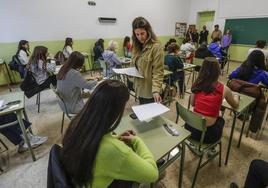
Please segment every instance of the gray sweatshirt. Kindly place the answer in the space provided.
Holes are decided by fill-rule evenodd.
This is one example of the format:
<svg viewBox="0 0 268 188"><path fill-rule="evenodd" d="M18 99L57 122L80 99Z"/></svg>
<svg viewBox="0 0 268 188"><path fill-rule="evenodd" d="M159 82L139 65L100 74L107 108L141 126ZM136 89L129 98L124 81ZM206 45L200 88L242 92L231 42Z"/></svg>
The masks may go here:
<svg viewBox="0 0 268 188"><path fill-rule="evenodd" d="M68 112L76 114L77 113L84 107L84 104L81 93L81 89L83 88L91 90L97 83L97 81L91 81L89 82L85 80L82 76L80 72L74 69L70 69L65 76L65 80L57 80L57 89L58 91L62 96L67 107Z"/></svg>

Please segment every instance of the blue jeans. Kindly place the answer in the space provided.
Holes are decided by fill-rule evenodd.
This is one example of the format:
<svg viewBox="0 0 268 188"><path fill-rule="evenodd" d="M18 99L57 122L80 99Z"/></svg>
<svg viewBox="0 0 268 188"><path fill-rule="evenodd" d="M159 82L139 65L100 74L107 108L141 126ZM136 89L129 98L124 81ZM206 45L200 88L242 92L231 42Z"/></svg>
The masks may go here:
<svg viewBox="0 0 268 188"><path fill-rule="evenodd" d="M15 145L16 145L20 144L23 140L22 136L21 138L22 132L19 123L16 124L12 126L0 129L0 133L2 134ZM0 127L4 124L13 122L17 120L17 117L15 113L11 114L9 114L1 116L0 117L0 123L1 121ZM24 119L23 122L26 130L31 124L31 123L25 120Z"/></svg>

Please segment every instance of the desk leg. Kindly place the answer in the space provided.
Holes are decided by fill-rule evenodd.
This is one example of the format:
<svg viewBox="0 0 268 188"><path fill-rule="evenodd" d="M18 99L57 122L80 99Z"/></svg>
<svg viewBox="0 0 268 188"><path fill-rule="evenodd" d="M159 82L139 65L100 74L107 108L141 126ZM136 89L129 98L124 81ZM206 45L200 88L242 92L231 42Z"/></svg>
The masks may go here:
<svg viewBox="0 0 268 188"><path fill-rule="evenodd" d="M182 187L183 177L183 172L184 164L185 150L185 144L183 141L182 146L182 150L180 164L180 168L179 172L180 170L179 174L178 187L181 188Z"/></svg>
<svg viewBox="0 0 268 188"><path fill-rule="evenodd" d="M17 118L21 129L24 136L25 141L30 151L32 158L33 161L36 161L36 159L32 148L30 144L29 139L26 132L24 122L23 124L22 115L22 111L20 111L15 114L17 114Z"/></svg>
<svg viewBox="0 0 268 188"><path fill-rule="evenodd" d="M231 129L231 133L230 134L228 146L226 158L225 163L226 166L228 163L229 154L230 152L231 146L233 135L234 130L236 122L237 114L238 113L234 112L234 116L232 125Z"/></svg>
<svg viewBox="0 0 268 188"><path fill-rule="evenodd" d="M243 133L246 120L246 119L248 115L249 108L247 108L246 113L244 116L243 122L241 130L239 139L238 143L237 148L240 148L240 145L242 138Z"/></svg>

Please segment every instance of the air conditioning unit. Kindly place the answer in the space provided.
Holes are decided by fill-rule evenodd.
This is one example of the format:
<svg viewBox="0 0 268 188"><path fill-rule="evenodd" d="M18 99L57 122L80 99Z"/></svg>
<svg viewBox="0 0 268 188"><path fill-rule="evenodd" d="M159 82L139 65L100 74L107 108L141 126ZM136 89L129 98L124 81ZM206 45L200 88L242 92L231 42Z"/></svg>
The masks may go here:
<svg viewBox="0 0 268 188"><path fill-rule="evenodd" d="M115 18L103 17L99 17L98 19L100 23L115 23L117 19Z"/></svg>

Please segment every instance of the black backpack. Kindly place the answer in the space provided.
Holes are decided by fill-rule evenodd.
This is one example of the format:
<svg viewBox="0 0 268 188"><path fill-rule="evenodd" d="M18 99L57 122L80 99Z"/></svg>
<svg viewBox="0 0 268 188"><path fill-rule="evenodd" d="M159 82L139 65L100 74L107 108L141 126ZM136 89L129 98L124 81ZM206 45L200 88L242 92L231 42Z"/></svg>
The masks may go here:
<svg viewBox="0 0 268 188"><path fill-rule="evenodd" d="M21 64L19 60L18 55L14 55L13 57L12 55L12 59L9 63L9 66L10 70L16 71L19 72L19 67Z"/></svg>

